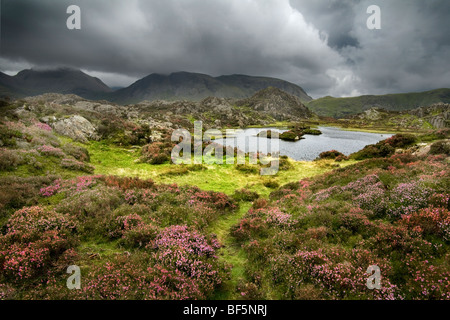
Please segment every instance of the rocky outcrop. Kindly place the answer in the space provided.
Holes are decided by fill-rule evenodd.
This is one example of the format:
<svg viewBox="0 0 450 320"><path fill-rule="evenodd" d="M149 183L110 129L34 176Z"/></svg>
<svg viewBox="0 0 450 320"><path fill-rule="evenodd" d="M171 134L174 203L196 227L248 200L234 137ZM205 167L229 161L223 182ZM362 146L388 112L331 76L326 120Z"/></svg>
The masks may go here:
<svg viewBox="0 0 450 320"><path fill-rule="evenodd" d="M56 132L60 134L71 138L77 141L85 143L89 140L98 140L99 136L97 135L95 127L86 119L83 117L78 115L74 115L69 118L50 123L50 125Z"/></svg>
<svg viewBox="0 0 450 320"><path fill-rule="evenodd" d="M422 118L430 123L434 127L438 129L443 128L450 128L450 104L439 103L426 107L421 107L407 112L410 114Z"/></svg>
<svg viewBox="0 0 450 320"><path fill-rule="evenodd" d="M411 110L399 112L386 110L381 108L371 108L359 114L351 116L350 119L362 122L367 124L382 123L387 126L392 126L402 128L415 128L419 129L424 128L429 128L430 125L437 129L447 128L450 127L450 104L439 103L426 107L422 107Z"/></svg>
<svg viewBox="0 0 450 320"><path fill-rule="evenodd" d="M279 121L309 119L314 117L314 115L302 102L298 97L289 94L277 88L271 87L260 91L250 98L238 101L237 105L248 107L258 112L260 112L270 116Z"/></svg>
<svg viewBox="0 0 450 320"><path fill-rule="evenodd" d="M367 110L360 114L355 117L356 118L363 120L376 121L385 118L388 112L387 110L379 108L371 108Z"/></svg>

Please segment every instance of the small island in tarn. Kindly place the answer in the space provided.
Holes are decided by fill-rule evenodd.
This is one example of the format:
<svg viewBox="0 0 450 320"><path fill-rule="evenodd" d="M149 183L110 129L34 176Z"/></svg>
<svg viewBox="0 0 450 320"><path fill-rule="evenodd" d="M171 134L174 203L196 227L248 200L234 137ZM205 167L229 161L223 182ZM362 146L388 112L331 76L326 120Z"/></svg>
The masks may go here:
<svg viewBox="0 0 450 320"><path fill-rule="evenodd" d="M286 141L297 141L303 139L304 139L303 135L321 135L322 133L321 131L316 129L312 129L308 126L303 126L295 125L297 126L293 126L290 130L279 134L279 139ZM262 131L257 134L257 137L264 137L270 139L272 138L272 130L265 130L267 131Z"/></svg>

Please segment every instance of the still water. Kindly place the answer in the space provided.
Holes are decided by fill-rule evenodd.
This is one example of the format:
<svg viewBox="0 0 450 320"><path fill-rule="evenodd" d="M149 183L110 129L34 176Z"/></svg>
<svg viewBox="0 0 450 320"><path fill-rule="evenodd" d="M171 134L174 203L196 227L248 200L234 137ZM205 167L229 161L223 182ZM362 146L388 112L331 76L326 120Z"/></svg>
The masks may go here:
<svg viewBox="0 0 450 320"><path fill-rule="evenodd" d="M218 139L213 142L224 145L238 148L247 152L255 152L257 151L265 153L270 152L270 144L276 148L276 144L279 144L280 155L285 155L297 161L311 161L317 158L319 154L325 151L336 150L346 155L356 152L368 145L373 144L386 139L392 136L392 134L381 134L352 131L345 131L338 128L330 127L319 127L318 129L323 133L319 136L305 135L303 140L292 142L279 140L271 142L270 139L257 137L258 132L269 130L276 131L281 133L287 131L274 128L245 129L233 137L229 137L226 139Z"/></svg>

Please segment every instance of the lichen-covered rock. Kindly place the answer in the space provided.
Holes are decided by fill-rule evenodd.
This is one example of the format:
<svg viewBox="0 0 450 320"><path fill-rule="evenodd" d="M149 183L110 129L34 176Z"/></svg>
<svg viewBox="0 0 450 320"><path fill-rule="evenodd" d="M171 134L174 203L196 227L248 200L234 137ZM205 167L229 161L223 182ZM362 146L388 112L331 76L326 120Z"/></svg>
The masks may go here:
<svg viewBox="0 0 450 320"><path fill-rule="evenodd" d="M51 124L52 128L58 133L84 143L88 142L88 140L98 140L99 136L97 135L95 127L86 119L83 117L78 115L74 115L69 118L60 120L55 122Z"/></svg>
<svg viewBox="0 0 450 320"><path fill-rule="evenodd" d="M429 154L431 147L431 145L430 144L422 143L423 144L418 144L415 151L413 153L414 156L421 157L425 157Z"/></svg>
<svg viewBox="0 0 450 320"><path fill-rule="evenodd" d="M421 118L423 118L430 123L433 127L438 129L450 127L450 104L439 103L429 106L425 107L421 107L413 110L408 111L409 114L415 115Z"/></svg>

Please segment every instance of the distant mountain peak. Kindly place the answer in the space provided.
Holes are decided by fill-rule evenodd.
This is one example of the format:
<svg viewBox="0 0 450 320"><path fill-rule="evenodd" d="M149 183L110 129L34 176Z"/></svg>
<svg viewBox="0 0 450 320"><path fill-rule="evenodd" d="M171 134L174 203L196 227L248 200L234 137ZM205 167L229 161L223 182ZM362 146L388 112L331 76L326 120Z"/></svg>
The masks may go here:
<svg viewBox="0 0 450 320"><path fill-rule="evenodd" d="M76 94L85 98L92 99L104 98L106 93L107 94L113 91L99 79L91 76L77 69L66 67L56 67L58 68L36 69L28 69L20 71L17 75L9 78L4 77L0 77L0 93L6 92L10 92L15 96L21 97L28 96L34 96L49 93Z"/></svg>

